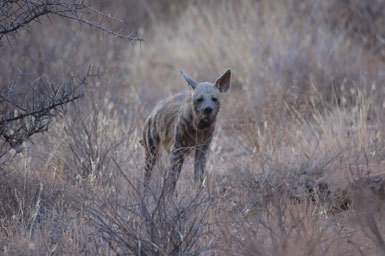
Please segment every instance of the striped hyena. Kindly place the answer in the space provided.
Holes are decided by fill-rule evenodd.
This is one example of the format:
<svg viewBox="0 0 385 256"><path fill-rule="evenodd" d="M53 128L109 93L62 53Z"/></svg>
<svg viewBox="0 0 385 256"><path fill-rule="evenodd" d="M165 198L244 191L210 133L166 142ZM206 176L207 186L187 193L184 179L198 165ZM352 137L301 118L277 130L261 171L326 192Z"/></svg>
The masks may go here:
<svg viewBox="0 0 385 256"><path fill-rule="evenodd" d="M157 105L152 113L145 122L142 144L145 149L145 168L144 183L146 187L149 182L151 177L152 171L157 159L161 144L167 152L171 153L171 168L166 179L165 188L169 191L173 191L181 171L184 159L186 155L195 149L194 179L195 185L200 185L203 181L203 174L206 161L206 155L214 133L216 117L220 107L220 93L225 93L230 88L231 70L227 70L222 76L217 79L215 83L206 82L198 83L181 71L181 73L188 84L189 90L173 96Z"/></svg>

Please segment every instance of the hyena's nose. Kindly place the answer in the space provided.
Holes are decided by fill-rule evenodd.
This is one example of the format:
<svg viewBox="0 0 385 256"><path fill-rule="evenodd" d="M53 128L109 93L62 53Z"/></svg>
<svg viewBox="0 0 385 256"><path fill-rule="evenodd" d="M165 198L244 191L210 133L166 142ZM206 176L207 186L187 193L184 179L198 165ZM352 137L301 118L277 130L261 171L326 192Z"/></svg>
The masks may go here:
<svg viewBox="0 0 385 256"><path fill-rule="evenodd" d="M210 107L205 107L204 112L207 114L211 114L212 110L212 108Z"/></svg>

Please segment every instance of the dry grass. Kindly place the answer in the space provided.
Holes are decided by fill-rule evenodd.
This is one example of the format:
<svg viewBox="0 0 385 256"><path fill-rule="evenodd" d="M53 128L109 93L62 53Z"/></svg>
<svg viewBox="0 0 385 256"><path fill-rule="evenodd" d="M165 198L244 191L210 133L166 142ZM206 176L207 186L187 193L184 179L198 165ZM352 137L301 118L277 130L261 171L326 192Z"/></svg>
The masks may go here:
<svg viewBox="0 0 385 256"><path fill-rule="evenodd" d="M108 11L129 15L136 13L128 27L144 24L138 29L145 42L133 46L98 33L91 33L85 28L79 32L73 23L44 21L31 27L31 33L23 32L13 46L2 49L0 80L6 83L18 76L15 67L41 75L55 76L69 70L86 70L90 64L105 74L91 82L85 98L73 104L56 121L48 132L33 137L20 155L10 152L1 168L0 195L0 254L9 255L383 255L385 250L383 221L385 192L384 172L385 160L384 136L385 132L385 71L382 16L370 11L385 8L378 2L363 4L358 1L260 1L246 0L242 1L200 1L166 4L162 1L143 1L144 5L118 1L100 6ZM158 99L187 88L177 70L183 69L198 81L212 80L227 68L233 69L232 90L224 97L220 117L207 166L207 177L204 190L196 195L192 186L192 160L187 159L177 186L178 197L168 201L162 195L162 186L169 161L165 155L155 171L151 186L154 193L147 198L142 194L143 150L139 144L144 119ZM158 13L160 7L168 16Z"/></svg>

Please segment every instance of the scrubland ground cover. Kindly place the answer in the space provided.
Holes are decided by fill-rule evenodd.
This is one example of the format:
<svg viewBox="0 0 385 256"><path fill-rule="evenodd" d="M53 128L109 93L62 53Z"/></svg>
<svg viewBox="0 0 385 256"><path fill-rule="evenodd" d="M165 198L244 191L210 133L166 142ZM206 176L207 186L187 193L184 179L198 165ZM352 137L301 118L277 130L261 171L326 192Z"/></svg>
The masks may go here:
<svg viewBox="0 0 385 256"><path fill-rule="evenodd" d="M51 124L47 132L35 134L17 150L7 150L1 160L0 199L0 250L2 255L384 255L385 145L385 5L382 1L337 0L281 1L100 1L95 3L102 11L124 18L126 31L136 31L144 41L133 44L59 18L43 19L1 49L0 78L3 87L21 76L25 79L59 78L67 72L86 72L90 65L104 75L90 78L84 97L71 103ZM196 192L193 186L192 161L187 159L177 186L177 198L163 197L163 182L168 166L167 155L163 156L153 175L150 196L142 193L144 151L139 142L145 118L159 99L188 88L177 70L182 69L198 81L212 81L227 68L233 69L232 88L224 97L206 170L207 176L203 190Z"/></svg>

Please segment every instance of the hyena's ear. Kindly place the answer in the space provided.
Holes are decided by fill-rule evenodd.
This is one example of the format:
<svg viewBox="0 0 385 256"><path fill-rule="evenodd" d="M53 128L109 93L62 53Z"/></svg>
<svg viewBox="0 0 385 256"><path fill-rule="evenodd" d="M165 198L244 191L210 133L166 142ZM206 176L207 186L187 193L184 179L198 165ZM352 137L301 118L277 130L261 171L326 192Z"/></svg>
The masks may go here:
<svg viewBox="0 0 385 256"><path fill-rule="evenodd" d="M189 87L193 90L197 87L198 83L192 79L192 78L187 75L182 71L180 69L180 72L184 78L188 83Z"/></svg>
<svg viewBox="0 0 385 256"><path fill-rule="evenodd" d="M219 77L215 83L215 85L221 93L223 93L227 92L231 85L231 71L229 68L220 78Z"/></svg>

